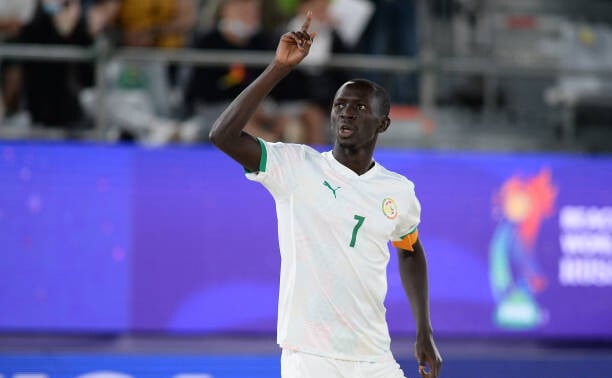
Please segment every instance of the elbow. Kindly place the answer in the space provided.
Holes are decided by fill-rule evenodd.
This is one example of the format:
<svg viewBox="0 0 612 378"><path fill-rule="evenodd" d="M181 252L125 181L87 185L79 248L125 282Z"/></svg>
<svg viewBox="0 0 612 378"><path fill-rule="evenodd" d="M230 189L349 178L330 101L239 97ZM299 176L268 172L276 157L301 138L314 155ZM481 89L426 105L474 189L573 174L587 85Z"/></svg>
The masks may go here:
<svg viewBox="0 0 612 378"><path fill-rule="evenodd" d="M213 126L213 128L209 133L208 137L210 142L214 145L218 147L218 139L219 141L218 134Z"/></svg>
<svg viewBox="0 0 612 378"><path fill-rule="evenodd" d="M223 146L230 144L230 142L236 138L236 131L233 130L234 128L232 124L230 123L222 115L214 121L208 136L209 141L217 147L223 150Z"/></svg>
<svg viewBox="0 0 612 378"><path fill-rule="evenodd" d="M232 145L235 140L234 136L223 130L219 130L218 128L214 127L209 133L209 140L211 144L212 144L220 150L226 152L230 150Z"/></svg>
<svg viewBox="0 0 612 378"><path fill-rule="evenodd" d="M208 137L210 142L217 147L221 148L220 147L223 143L223 137L219 127L218 122L215 122L209 133Z"/></svg>

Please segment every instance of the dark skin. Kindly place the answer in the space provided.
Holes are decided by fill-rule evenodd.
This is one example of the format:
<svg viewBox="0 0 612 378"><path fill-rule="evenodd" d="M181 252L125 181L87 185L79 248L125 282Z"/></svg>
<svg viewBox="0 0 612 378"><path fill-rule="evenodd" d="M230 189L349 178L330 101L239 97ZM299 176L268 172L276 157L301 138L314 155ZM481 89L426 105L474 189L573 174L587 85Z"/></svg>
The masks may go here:
<svg viewBox="0 0 612 378"><path fill-rule="evenodd" d="M398 248L398 262L402 284L405 291L409 299L416 326L416 338L414 350L415 357L419 365L419 374L425 378L434 378L439 376L442 363L442 359L435 344L429 315L428 284L427 265L425 253L419 239L418 238L413 246L413 251L408 251Z"/></svg>
<svg viewBox="0 0 612 378"><path fill-rule="evenodd" d="M210 139L216 146L243 166L253 172L258 170L261 154L261 149L258 140L242 130L253 115L261 102L286 75L306 57L316 34L309 31L311 18L309 14L301 30L287 33L281 37L274 59L257 79L239 95L217 119L210 134ZM369 83L349 81L340 87L334 98L330 121L335 140L332 154L338 161L360 175L368 171L374 164L373 155L378 135L387 130L390 124L389 116L381 111L380 99L376 95L373 87ZM403 287L409 299L417 330L414 352L419 365L418 372L424 378L435 378L439 376L442 360L434 342L429 312L427 265L424 251L418 238L413 246L413 251L398 249L399 266Z"/></svg>
<svg viewBox="0 0 612 378"><path fill-rule="evenodd" d="M338 161L360 175L364 173L374 165L372 158L378 135L386 130L390 124L389 118L385 115L381 115L379 99L373 95L373 89L368 83L348 81L338 90L333 101L330 122L333 134L335 138L333 154Z"/></svg>

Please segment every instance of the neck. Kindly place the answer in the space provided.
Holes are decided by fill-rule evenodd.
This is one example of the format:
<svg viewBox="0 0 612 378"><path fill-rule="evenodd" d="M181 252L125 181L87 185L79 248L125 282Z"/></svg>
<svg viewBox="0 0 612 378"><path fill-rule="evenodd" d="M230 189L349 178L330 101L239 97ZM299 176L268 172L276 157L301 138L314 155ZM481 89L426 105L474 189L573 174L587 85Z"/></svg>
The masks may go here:
<svg viewBox="0 0 612 378"><path fill-rule="evenodd" d="M365 173L374 166L373 155L373 149L354 149L347 147L343 147L337 144L336 144L332 152L335 159L339 162L355 172L356 174L361 175Z"/></svg>

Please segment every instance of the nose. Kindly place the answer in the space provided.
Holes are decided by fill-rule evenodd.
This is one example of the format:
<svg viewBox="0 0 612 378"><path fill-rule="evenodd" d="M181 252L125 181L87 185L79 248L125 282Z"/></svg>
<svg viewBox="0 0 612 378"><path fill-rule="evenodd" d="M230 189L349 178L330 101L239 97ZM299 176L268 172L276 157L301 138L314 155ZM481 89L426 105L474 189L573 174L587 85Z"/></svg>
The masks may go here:
<svg viewBox="0 0 612 378"><path fill-rule="evenodd" d="M340 115L340 117L343 118L351 119L355 117L355 113L356 114L353 106L349 104L348 104L341 110Z"/></svg>

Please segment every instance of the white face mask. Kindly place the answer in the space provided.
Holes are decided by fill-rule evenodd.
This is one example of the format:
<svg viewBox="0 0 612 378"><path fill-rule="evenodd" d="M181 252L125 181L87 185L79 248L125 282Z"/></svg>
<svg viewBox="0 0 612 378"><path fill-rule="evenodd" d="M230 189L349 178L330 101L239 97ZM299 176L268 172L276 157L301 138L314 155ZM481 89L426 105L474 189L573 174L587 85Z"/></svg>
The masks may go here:
<svg viewBox="0 0 612 378"><path fill-rule="evenodd" d="M42 6L44 11L48 14L53 15L57 14L58 12L62 10L62 6L57 2L43 2Z"/></svg>
<svg viewBox="0 0 612 378"><path fill-rule="evenodd" d="M42 7L45 12L51 15L54 15L58 13L64 9L72 4L70 1L62 0L53 0L49 1L43 1L42 3Z"/></svg>
<svg viewBox="0 0 612 378"><path fill-rule="evenodd" d="M260 24L249 25L240 20L226 20L220 20L218 28L221 32L230 34L237 38L241 40L246 40L250 38L258 32L260 28Z"/></svg>

